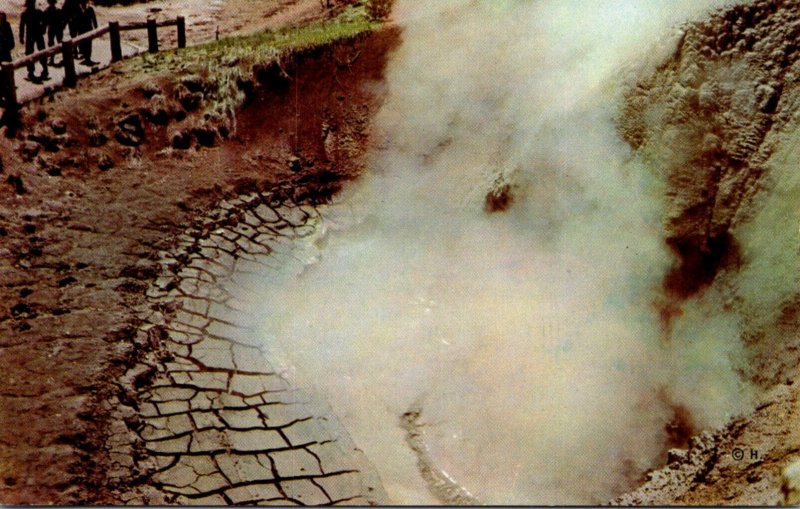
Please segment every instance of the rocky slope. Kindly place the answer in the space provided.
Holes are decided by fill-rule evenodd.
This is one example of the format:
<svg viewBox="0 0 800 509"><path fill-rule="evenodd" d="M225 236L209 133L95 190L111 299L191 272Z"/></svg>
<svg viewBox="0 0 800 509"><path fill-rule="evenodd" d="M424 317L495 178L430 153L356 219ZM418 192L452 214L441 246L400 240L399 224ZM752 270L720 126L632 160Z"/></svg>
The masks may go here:
<svg viewBox="0 0 800 509"><path fill-rule="evenodd" d="M665 224L669 243L676 256L675 265L664 281L665 298L657 303L663 319L665 341L669 342L673 324L689 307L700 306L737 317L748 358L740 364L741 375L759 388L755 412L733 422L722 430L690 439L687 450L674 450L667 468L649 475L650 480L640 489L615 501L624 504L774 504L780 500L780 470L797 457L800 450L797 368L800 363L797 270L797 217L792 204L798 195L794 181L800 90L796 83L800 69L797 39L800 34L800 2L760 0L719 11L706 20L685 27L672 56L630 91L619 125L624 138L668 180Z"/></svg>

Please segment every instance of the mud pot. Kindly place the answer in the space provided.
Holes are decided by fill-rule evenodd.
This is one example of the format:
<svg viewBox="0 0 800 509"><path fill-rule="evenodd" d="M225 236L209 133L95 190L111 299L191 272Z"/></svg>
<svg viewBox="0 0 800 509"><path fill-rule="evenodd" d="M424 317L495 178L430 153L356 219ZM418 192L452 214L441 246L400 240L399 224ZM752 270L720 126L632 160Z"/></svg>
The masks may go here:
<svg viewBox="0 0 800 509"><path fill-rule="evenodd" d="M792 467L800 458L798 275L800 271L797 159L800 5L796 2L674 2L669 13L630 2L590 2L566 16L567 2L472 4L397 0L392 23L372 33L254 67L232 129L189 111L160 125L147 110L179 100L181 87L196 89L200 101L210 101L212 84L197 77L123 79L99 74L88 91L67 91L27 109L18 139L3 139L0 359L7 372L0 395L0 499L5 503L252 504L701 504L774 504L792 501ZM69 104L78 97L87 105L80 112ZM46 134L64 124L68 134Z"/></svg>

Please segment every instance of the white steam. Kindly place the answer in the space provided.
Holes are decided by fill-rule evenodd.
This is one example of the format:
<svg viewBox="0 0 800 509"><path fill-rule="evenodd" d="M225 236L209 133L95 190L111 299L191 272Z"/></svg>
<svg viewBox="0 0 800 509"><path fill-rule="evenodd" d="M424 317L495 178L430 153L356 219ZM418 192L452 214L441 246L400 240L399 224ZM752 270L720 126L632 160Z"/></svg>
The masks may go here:
<svg viewBox="0 0 800 509"><path fill-rule="evenodd" d="M674 24L703 14L724 1L674 0L398 1L395 14L404 27L403 42L388 68L389 98L378 118L384 146L375 156L374 172L322 214L326 219L316 237L319 260L294 277L260 280L265 343L325 399L379 471L386 489L396 503L433 503L400 427L400 416L411 407L421 407L426 441L436 465L484 503L598 503L624 490L662 454L673 404L687 407L701 426L719 425L739 409L741 386L729 360L739 354L736 322L723 318L712 334L698 330L709 325L701 309L687 311L674 344L664 344L654 301L672 260L663 243L661 183L632 154L616 133L613 120L632 69L659 61L675 47ZM513 200L508 211L490 214L483 210L486 193L499 181L510 183Z"/></svg>

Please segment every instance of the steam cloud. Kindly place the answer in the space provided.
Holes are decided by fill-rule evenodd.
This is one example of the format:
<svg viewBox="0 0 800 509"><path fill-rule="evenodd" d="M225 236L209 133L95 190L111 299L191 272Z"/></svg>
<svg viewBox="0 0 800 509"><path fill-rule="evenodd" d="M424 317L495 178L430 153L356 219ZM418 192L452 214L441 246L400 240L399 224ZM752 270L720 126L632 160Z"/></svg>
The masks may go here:
<svg viewBox="0 0 800 509"><path fill-rule="evenodd" d="M399 0L394 13L404 27L403 42L388 68L389 97L377 121L384 142L374 156L374 171L322 213L326 220L303 252L316 262L268 280L257 279L262 332L268 349L325 399L379 471L390 496L398 503L432 503L398 418L411 407L421 408L426 442L437 466L484 503L599 503L623 491L662 454L674 404L689 409L699 427L720 425L744 407L743 386L736 374L734 360L741 357L737 320L697 305L687 309L670 343L663 340L654 302L672 258L664 247L662 222L663 183L632 154L613 126L623 91L637 73L664 58L676 45L674 26L725 2L708 0L644 1L640 0L438 1ZM513 201L507 211L490 214L483 209L487 192L507 184Z"/></svg>

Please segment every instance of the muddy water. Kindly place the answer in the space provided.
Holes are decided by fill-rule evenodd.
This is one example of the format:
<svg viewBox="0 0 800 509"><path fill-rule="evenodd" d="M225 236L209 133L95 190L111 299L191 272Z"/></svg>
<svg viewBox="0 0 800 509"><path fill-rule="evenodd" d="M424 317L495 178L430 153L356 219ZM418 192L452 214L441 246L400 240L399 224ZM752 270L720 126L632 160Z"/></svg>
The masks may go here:
<svg viewBox="0 0 800 509"><path fill-rule="evenodd" d="M389 99L377 121L388 143L374 158L373 173L321 212L322 220L289 253L294 268L249 277L252 309L270 359L277 359L294 380L326 402L379 472L389 496L398 504L469 501L492 503L600 503L624 491L659 460L669 439L665 430L678 406L698 415L697 427L718 426L741 409L743 388L736 374L737 329L723 317L715 322L713 342L665 342L654 303L672 261L664 243L661 223L663 186L657 173L634 155L616 134L614 120L632 61L644 64L652 54L667 56L680 34L669 29L684 17L703 14L697 3L684 3L682 15L631 2L618 2L617 11L595 1L568 18L565 3L556 1L465 9L462 1L421 9L399 8L399 17L408 14L405 41L388 69ZM502 212L486 206L489 194L506 196ZM488 21L509 28L500 36L480 30ZM710 322L698 311L695 325Z"/></svg>

